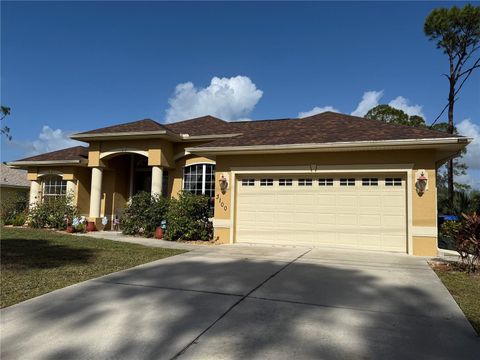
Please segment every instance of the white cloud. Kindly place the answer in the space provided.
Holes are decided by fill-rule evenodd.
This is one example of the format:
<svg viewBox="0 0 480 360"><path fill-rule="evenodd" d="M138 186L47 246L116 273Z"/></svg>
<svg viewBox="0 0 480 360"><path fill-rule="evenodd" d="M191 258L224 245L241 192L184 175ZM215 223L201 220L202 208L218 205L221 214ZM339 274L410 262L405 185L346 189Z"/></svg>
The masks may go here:
<svg viewBox="0 0 480 360"><path fill-rule="evenodd" d="M13 140L13 144L25 150L25 156L29 156L75 146L81 145L81 143L77 141L73 140L69 138L69 134L60 129L56 129L54 130L47 125L44 125L37 139L33 141L17 141Z"/></svg>
<svg viewBox="0 0 480 360"><path fill-rule="evenodd" d="M256 87L249 77L243 76L235 76L237 77L225 78L212 77L209 87L203 88L196 88L192 82L181 83L176 86L174 96L168 100L170 106L166 111L166 122L172 122L202 116L207 114L218 117L225 120L235 120L241 118L245 118L251 112L264 93Z"/></svg>
<svg viewBox="0 0 480 360"><path fill-rule="evenodd" d="M336 109L331 106L320 107L316 106L315 107L308 111L304 112L299 112L298 115L299 118L302 118L325 112L329 111L334 112L338 112L340 111Z"/></svg>
<svg viewBox="0 0 480 360"><path fill-rule="evenodd" d="M455 177L455 182L468 185L473 189L480 189L480 170L470 169L468 169L466 174L464 175L460 175Z"/></svg>
<svg viewBox="0 0 480 360"><path fill-rule="evenodd" d="M465 119L456 125L459 134L473 139L471 143L467 147L467 151L463 158L469 169L473 169L480 170L480 126L469 119Z"/></svg>
<svg viewBox="0 0 480 360"><path fill-rule="evenodd" d="M351 115L358 116L363 116L372 108L378 105L379 105L379 100L382 98L383 94L383 90L379 91L368 91L363 93L362 99L355 110L351 113Z"/></svg>
<svg viewBox="0 0 480 360"><path fill-rule="evenodd" d="M410 116L415 115L422 116L425 120L425 115L424 115L422 110L422 106L417 104L415 105L409 105L409 100L401 96L399 96L394 99L390 101L388 105L395 108L403 111Z"/></svg>

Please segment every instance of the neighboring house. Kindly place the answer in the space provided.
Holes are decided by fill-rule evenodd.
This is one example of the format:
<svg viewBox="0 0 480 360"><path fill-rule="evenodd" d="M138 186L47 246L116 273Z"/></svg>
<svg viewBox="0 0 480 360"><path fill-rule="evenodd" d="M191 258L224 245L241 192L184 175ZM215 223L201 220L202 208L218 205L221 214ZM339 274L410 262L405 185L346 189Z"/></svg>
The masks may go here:
<svg viewBox="0 0 480 360"><path fill-rule="evenodd" d="M170 124L161 124L149 119L74 134L71 138L89 143L88 148L80 146L15 161L11 165L27 169L31 187L30 201L34 203L43 197L63 195L71 191L81 212L100 227L100 219L106 215L110 222L123 208L131 195L143 190L175 197L182 189L211 197L214 202L214 238L223 243L247 243L330 246L402 252L417 255L437 255L436 169L450 158L456 156L470 142L467 138L427 129L396 125L330 112L299 119L229 122L210 116L206 116Z"/></svg>
<svg viewBox="0 0 480 360"><path fill-rule="evenodd" d="M27 171L18 169L14 169L8 166L3 163L0 163L0 200L4 201L7 199L15 199L19 200L28 198L28 194L30 190L30 183L27 179Z"/></svg>

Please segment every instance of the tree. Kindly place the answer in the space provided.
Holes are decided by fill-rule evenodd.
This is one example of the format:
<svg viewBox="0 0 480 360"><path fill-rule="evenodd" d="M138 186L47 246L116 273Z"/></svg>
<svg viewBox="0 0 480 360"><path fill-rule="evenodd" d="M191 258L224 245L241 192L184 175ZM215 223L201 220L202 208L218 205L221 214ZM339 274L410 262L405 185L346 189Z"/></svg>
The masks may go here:
<svg viewBox="0 0 480 360"><path fill-rule="evenodd" d="M1 106L0 109L1 113L0 117L0 121L4 120L6 117L10 115L11 110L10 108L5 106ZM12 140L12 136L10 134L10 128L6 126L5 126L1 128L0 127L0 132L1 134L6 136L8 140Z"/></svg>
<svg viewBox="0 0 480 360"><path fill-rule="evenodd" d="M454 135L454 107L459 92L474 70L480 67L480 57L473 59L477 50L479 49L480 37L480 8L468 4L461 9L455 6L449 9L441 8L434 9L427 17L424 24L424 34L432 41L436 41L437 48L442 50L448 56L449 64L449 70L448 74L443 74L447 79L449 83L448 101L446 105L434 121L432 125L441 117L448 107L448 121L447 132ZM449 160L447 168L448 196L449 203L453 204L454 196L454 160Z"/></svg>
<svg viewBox="0 0 480 360"><path fill-rule="evenodd" d="M426 127L425 120L421 116L415 115L410 116L403 111L399 109L397 109L385 104L379 105L369 110L365 116L365 118L379 120L388 123L420 127Z"/></svg>
<svg viewBox="0 0 480 360"><path fill-rule="evenodd" d="M385 105L379 105L369 110L365 116L366 118L383 121L389 123L397 124L416 127L426 127L425 121L421 116L415 115L410 116L403 111L384 104ZM448 204L449 200L448 195L448 174L443 166L437 173L438 204L440 212L448 212L452 205L453 204ZM467 166L465 163L461 162L461 156L453 161L453 172L454 176L466 175ZM454 189L458 191L466 191L470 190L470 186L462 183L454 182ZM433 124L432 128L439 131L447 132L448 128L448 123L441 123ZM454 128L454 134L458 133L457 132L456 128ZM462 154L466 151L465 149Z"/></svg>

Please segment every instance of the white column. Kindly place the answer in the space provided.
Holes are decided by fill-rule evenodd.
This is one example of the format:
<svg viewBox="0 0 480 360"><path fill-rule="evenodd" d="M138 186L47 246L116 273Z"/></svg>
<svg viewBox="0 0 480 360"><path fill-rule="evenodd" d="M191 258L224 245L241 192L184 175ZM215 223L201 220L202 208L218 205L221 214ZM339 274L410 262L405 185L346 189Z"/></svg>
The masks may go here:
<svg viewBox="0 0 480 360"><path fill-rule="evenodd" d="M40 201L39 197L40 189L40 182L38 181L31 181L30 186L29 205L31 207L36 205L36 203Z"/></svg>
<svg viewBox="0 0 480 360"><path fill-rule="evenodd" d="M159 166L152 166L152 174L151 193L152 195L157 194L161 195L162 191L162 187L163 173L162 168Z"/></svg>
<svg viewBox="0 0 480 360"><path fill-rule="evenodd" d="M102 179L103 169L99 167L93 167L92 170L91 182L90 201L90 209L89 216L92 222L94 217L95 219L100 217L101 206L102 186Z"/></svg>
<svg viewBox="0 0 480 360"><path fill-rule="evenodd" d="M76 203L76 181L72 180L67 180L66 185L66 193L68 196L72 196L74 203Z"/></svg>

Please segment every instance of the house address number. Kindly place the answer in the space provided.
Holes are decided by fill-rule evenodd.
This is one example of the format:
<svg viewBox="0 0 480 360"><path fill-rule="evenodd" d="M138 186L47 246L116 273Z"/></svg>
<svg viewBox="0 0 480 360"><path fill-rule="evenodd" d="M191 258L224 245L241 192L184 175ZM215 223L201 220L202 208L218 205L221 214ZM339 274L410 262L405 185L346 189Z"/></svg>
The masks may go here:
<svg viewBox="0 0 480 360"><path fill-rule="evenodd" d="M227 211L228 207L227 206L222 199L219 194L216 194L216 199L220 205L223 210L226 211Z"/></svg>

